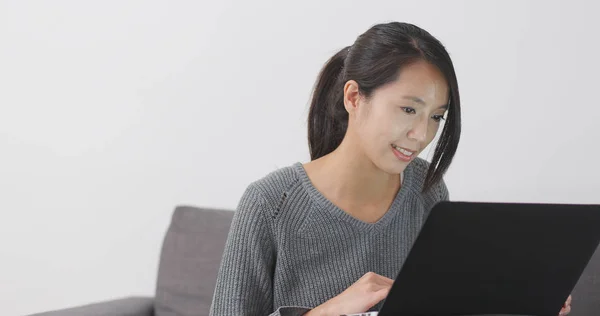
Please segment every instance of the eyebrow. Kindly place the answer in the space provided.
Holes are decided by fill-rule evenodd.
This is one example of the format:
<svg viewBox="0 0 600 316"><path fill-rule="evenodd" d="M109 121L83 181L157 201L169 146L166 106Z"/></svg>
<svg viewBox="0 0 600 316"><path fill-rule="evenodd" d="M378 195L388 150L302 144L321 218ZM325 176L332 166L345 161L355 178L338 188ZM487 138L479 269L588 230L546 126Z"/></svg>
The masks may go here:
<svg viewBox="0 0 600 316"><path fill-rule="evenodd" d="M427 104L420 98L415 96L404 96L403 98L414 102L423 105ZM439 107L439 109L448 109L448 104L444 104Z"/></svg>

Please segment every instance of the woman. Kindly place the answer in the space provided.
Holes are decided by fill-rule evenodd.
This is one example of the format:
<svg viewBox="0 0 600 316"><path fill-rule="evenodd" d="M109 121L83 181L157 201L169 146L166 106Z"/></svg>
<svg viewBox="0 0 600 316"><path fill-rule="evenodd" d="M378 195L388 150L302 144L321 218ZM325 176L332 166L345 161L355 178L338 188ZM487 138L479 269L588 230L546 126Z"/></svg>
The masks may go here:
<svg viewBox="0 0 600 316"><path fill-rule="evenodd" d="M217 282L211 315L338 315L378 310L430 210L437 202L449 199L449 193L442 178L449 166L457 149L461 132L459 91L456 76L451 59L441 43L426 31L410 24L395 22L374 26L358 37L352 46L344 48L332 57L323 68L315 86L309 113L308 128L311 162L304 164L299 163L277 170L250 184L242 197L232 223ZM433 141L444 119L444 124L431 164L416 156Z"/></svg>

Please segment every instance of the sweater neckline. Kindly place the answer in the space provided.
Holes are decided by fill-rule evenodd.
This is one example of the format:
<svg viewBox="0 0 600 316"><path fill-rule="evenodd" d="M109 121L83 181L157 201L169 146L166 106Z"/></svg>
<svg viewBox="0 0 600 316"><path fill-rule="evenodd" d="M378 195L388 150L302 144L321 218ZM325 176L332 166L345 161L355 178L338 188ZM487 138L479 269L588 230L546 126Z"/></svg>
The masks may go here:
<svg viewBox="0 0 600 316"><path fill-rule="evenodd" d="M339 219L355 226L359 229L367 231L379 231L391 221L401 209L402 204L414 183L414 169L410 163L401 175L401 186L387 211L378 221L371 223L363 221L351 215L336 205L322 194L313 184L301 162L295 162L294 168L298 174L303 187L309 195L312 201L316 203L318 207L328 212Z"/></svg>

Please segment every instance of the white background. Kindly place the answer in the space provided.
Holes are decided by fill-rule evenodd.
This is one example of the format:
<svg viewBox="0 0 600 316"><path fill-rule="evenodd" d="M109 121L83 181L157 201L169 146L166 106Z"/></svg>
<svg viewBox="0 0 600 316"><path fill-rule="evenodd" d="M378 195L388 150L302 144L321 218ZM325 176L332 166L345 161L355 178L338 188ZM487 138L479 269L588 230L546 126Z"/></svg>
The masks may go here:
<svg viewBox="0 0 600 316"><path fill-rule="evenodd" d="M247 184L279 167L309 159L305 125L310 91L320 68L329 57L375 23L397 20L416 23L438 37L447 47L456 65L463 103L463 134L457 157L446 178L453 200L600 203L600 178L599 155L600 84L599 5L592 1L252 1L14 1L0 1L0 314L20 315L131 295L153 295L160 246L174 206L182 204L233 209Z"/></svg>

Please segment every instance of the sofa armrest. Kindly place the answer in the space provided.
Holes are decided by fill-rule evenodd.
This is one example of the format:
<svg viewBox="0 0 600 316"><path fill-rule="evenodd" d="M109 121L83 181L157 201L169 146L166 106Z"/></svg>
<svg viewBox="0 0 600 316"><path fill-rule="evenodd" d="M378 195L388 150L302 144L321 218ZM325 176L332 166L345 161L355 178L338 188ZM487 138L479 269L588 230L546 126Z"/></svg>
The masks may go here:
<svg viewBox="0 0 600 316"><path fill-rule="evenodd" d="M40 313L32 315L30 316L113 316L154 316L154 299L150 297L126 297L126 298L111 300L64 309Z"/></svg>

